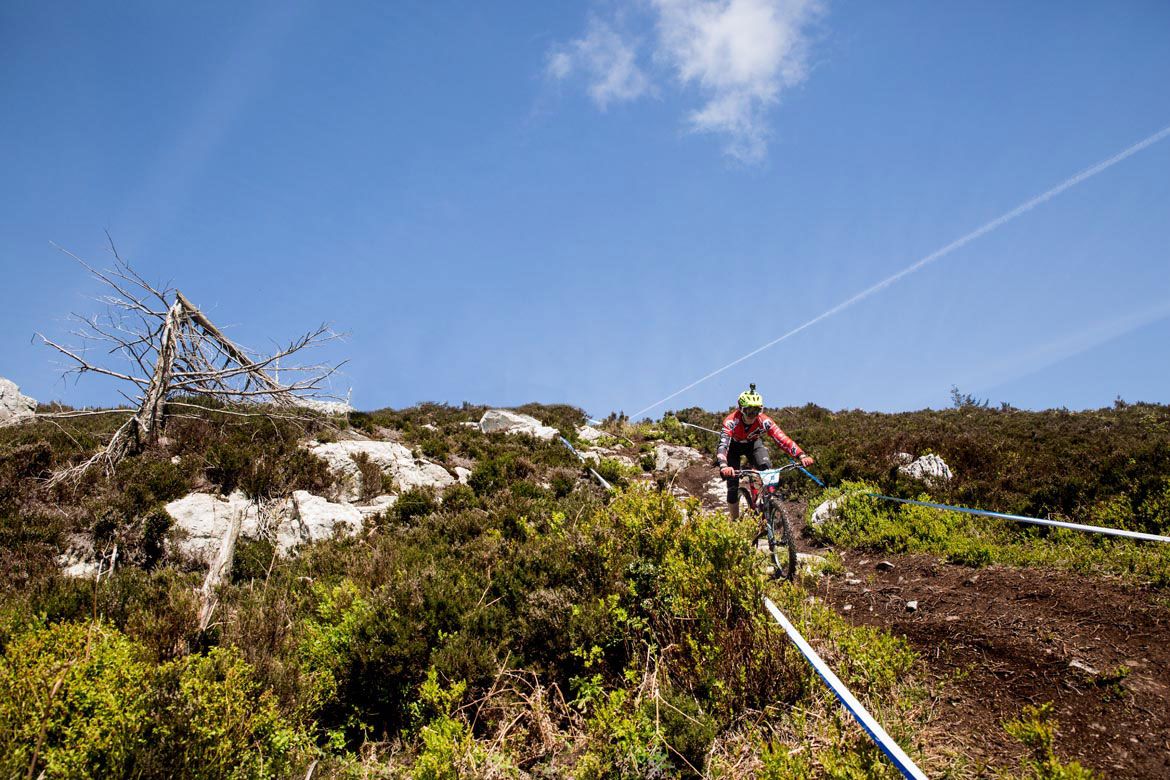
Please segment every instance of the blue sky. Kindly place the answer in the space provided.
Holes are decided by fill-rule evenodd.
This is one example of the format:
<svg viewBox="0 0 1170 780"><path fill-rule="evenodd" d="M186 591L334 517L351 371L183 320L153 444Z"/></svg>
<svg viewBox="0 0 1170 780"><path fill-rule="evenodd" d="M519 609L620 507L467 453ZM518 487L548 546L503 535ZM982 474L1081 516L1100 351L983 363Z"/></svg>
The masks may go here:
<svg viewBox="0 0 1170 780"><path fill-rule="evenodd" d="M31 335L67 339L69 312L95 313L98 289L51 241L99 265L107 264L105 230L140 274L179 287L242 344L262 350L328 320L350 337L317 357L349 361L335 389L363 409L431 401L489 403L568 402L596 414L640 410L821 314L1075 175L1170 126L1170 5L1163 2L978 3L640 0L624 3L123 3L116 5L11 2L0 5L0 265L5 279L0 310L0 372L35 397L78 405L115 402L117 388L99 379L62 382L58 358ZM950 388L1025 408L1107 406L1115 399L1170 401L1170 138L1164 138L919 270L647 412L686 407L725 408L748 382L757 382L769 405L817 403L830 408L901 410L948 406Z"/></svg>

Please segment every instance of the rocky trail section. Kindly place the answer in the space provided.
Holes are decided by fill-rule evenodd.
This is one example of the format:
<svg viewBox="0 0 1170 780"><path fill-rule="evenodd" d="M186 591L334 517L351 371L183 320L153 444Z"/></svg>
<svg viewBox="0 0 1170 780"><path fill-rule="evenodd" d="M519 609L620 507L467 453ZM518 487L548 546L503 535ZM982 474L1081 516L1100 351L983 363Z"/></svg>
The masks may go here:
<svg viewBox="0 0 1170 780"><path fill-rule="evenodd" d="M998 566L976 569L942 563L932 556L881 556L839 549L846 574L822 578L814 591L853 623L879 627L906 638L922 658L939 698L933 718L945 733L953 735L955 749L973 764L1011 770L1025 749L1006 734L1002 723L1018 717L1024 706L1051 702L1058 729L1056 752L1063 760L1074 759L1108 777L1170 778L1170 596L1111 578L1034 568L1020 569Z"/></svg>

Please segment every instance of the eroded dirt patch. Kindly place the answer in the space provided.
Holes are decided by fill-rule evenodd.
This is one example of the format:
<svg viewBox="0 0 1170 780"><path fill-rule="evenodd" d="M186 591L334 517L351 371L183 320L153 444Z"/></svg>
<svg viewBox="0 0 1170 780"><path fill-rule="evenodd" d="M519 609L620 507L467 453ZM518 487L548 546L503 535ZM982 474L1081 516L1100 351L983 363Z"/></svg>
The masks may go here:
<svg viewBox="0 0 1170 780"><path fill-rule="evenodd" d="M938 699L931 730L949 736L950 743L938 749L964 756L978 775L991 777L1016 768L1026 749L1004 731L1003 723L1019 718L1025 706L1052 702L1057 727L1056 754L1063 760L1076 760L1109 778L1170 778L1170 592L1150 589L1115 577L1082 575L1054 569L995 566L978 569L949 564L929 555L892 556L837 549L847 573L821 578L815 592L853 623L875 626L906 638L921 657ZM717 471L708 463L696 463L669 478L672 491L697 496L708 510L724 508L723 498L710 488ZM785 502L799 534L799 550L824 554L803 536L805 505Z"/></svg>
<svg viewBox="0 0 1170 780"><path fill-rule="evenodd" d="M934 722L955 738L954 747L973 763L1008 769L1015 766L1024 749L1004 732L1002 722L1018 717L1024 705L1053 702L1055 720L1059 722L1056 751L1065 760L1073 758L1109 777L1170 778L1170 594L1146 589L1114 578L1086 577L1062 571L994 566L976 569L946 564L931 556L882 556L839 550L848 573L821 579L816 593L853 622L880 627L905 637L923 658L941 696Z"/></svg>

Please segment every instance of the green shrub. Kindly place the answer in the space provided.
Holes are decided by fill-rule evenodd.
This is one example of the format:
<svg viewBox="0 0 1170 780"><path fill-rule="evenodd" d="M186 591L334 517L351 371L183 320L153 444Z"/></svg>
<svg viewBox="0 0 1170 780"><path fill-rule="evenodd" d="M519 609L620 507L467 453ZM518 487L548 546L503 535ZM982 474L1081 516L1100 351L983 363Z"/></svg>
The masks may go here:
<svg viewBox="0 0 1170 780"><path fill-rule="evenodd" d="M240 583L267 579L270 569L273 565L276 552L276 546L267 539L255 539L241 536L237 541L231 571L231 582Z"/></svg>
<svg viewBox="0 0 1170 780"><path fill-rule="evenodd" d="M1054 748L1057 724L1052 718L1052 704L1050 702L1037 706L1029 705L1024 708L1021 718L1004 724L1005 731L1011 736L1024 744L1032 753L1021 762L1020 772L1012 776L1034 780L1092 780L1098 775L1076 762L1064 763L1056 756Z"/></svg>
<svg viewBox="0 0 1170 780"><path fill-rule="evenodd" d="M618 460L606 458L602 458L594 466L594 470L603 478L608 482L614 485L625 487L630 483L628 477L632 475L633 470Z"/></svg>
<svg viewBox="0 0 1170 780"><path fill-rule="evenodd" d="M173 523L171 516L161 507L156 507L143 518L140 544L141 556L141 565L149 571L154 568L164 555L167 535Z"/></svg>
<svg viewBox="0 0 1170 780"><path fill-rule="evenodd" d="M31 629L8 643L0 660L0 776L13 777L44 773L46 777L97 778L128 775L137 753L147 744L151 715L151 672L134 642L102 623L67 623Z"/></svg>
<svg viewBox="0 0 1170 780"><path fill-rule="evenodd" d="M570 494L576 485L578 477L577 472L567 469L559 468L553 470L549 477L549 481L555 498L562 498Z"/></svg>
<svg viewBox="0 0 1170 780"><path fill-rule="evenodd" d="M282 718L271 693L260 688L254 678L250 667L232 648L214 648L208 654L183 657L163 667L158 674L155 724L150 733L151 743L136 763L144 776L169 776L189 778L266 778L285 777L310 746L305 735Z"/></svg>
<svg viewBox="0 0 1170 780"><path fill-rule="evenodd" d="M1084 571L1108 571L1141 578L1163 588L1170 580L1170 548L1164 545L1152 545L1062 529L1040 528L1007 520L884 501L865 495L878 491L875 485L848 481L828 491L809 504L809 515L821 500L842 499L836 515L817 527L807 524L813 537L820 543L889 552L922 552L945 556L950 562L977 567L998 563L1021 565L1052 565ZM1118 512L1116 502L1097 506L1097 512ZM921 493L919 500L931 501L930 496Z"/></svg>
<svg viewBox="0 0 1170 780"><path fill-rule="evenodd" d="M124 459L119 463L112 481L115 499L109 503L124 517L131 518L145 514L159 505L181 497L190 491L190 483L183 471L168 459L149 454Z"/></svg>
<svg viewBox="0 0 1170 780"><path fill-rule="evenodd" d="M437 510L438 505L433 488L428 487L421 487L408 490L399 495L390 513L401 523L409 523L416 518L427 515Z"/></svg>
<svg viewBox="0 0 1170 780"><path fill-rule="evenodd" d="M52 463L52 451L48 442L41 440L33 443L0 449L0 516L14 512L33 486L33 480L48 471Z"/></svg>
<svg viewBox="0 0 1170 780"><path fill-rule="evenodd" d="M418 687L418 699L411 707L412 717L416 725L417 742L421 744L407 775L412 780L456 780L463 777L522 777L516 768L500 754L490 752L488 745L479 743L472 734L468 721L457 709L461 703L467 686L462 680L445 687L440 683L435 668L430 668L426 680Z"/></svg>
<svg viewBox="0 0 1170 780"><path fill-rule="evenodd" d="M455 513L479 507L479 501L474 490L470 486L459 483L455 483L444 490L442 497L442 507L446 511Z"/></svg>
<svg viewBox="0 0 1170 780"><path fill-rule="evenodd" d="M320 493L328 489L333 482L326 463L298 444L300 432L277 427L267 428L261 426L227 430L227 434L199 441L206 446L206 450L196 450L191 457L200 457L205 464L207 478L224 494L240 489L250 498L280 498L298 490Z"/></svg>
<svg viewBox="0 0 1170 780"><path fill-rule="evenodd" d="M526 478L535 471L533 464L525 458L515 453L506 452L498 456L481 459L475 466L468 480L470 486L479 496L487 496L500 490L512 482Z"/></svg>
<svg viewBox="0 0 1170 780"><path fill-rule="evenodd" d="M366 501L384 493L383 484L386 476L379 465L371 459L367 452L356 452L349 455L358 469L360 477L360 497Z"/></svg>

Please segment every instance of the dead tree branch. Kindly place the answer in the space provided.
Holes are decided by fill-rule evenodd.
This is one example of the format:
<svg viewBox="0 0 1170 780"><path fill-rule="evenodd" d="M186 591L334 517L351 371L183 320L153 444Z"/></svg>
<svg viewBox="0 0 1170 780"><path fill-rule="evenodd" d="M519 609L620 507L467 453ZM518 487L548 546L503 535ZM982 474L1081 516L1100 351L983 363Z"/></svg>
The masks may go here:
<svg viewBox="0 0 1170 780"><path fill-rule="evenodd" d="M52 482L78 477L100 463L109 473L120 460L158 442L171 404L203 410L205 414L221 413L310 421L320 420L320 405L343 400L326 392L327 382L342 365L297 363L301 352L341 338L325 325L308 332L269 355L254 355L234 342L178 289L154 287L133 270L118 254L111 239L110 248L115 260L113 269L97 270L71 252L61 249L113 293L98 298L106 312L90 317L72 316L82 327L73 334L82 341L81 346L66 346L37 333L43 343L65 356L73 366L64 373L91 373L119 380L138 392L121 394L137 409L116 411L131 414L102 450L80 464L54 475ZM268 371L274 366L294 381L282 383ZM81 416L100 412L50 413L46 417ZM106 364L108 360L121 360L120 371ZM100 345L103 358L91 357L91 352ZM205 407L198 404L199 398L211 402ZM279 414L264 407L278 407Z"/></svg>

